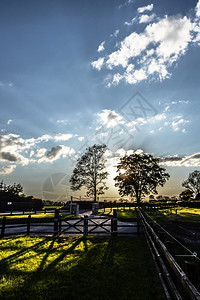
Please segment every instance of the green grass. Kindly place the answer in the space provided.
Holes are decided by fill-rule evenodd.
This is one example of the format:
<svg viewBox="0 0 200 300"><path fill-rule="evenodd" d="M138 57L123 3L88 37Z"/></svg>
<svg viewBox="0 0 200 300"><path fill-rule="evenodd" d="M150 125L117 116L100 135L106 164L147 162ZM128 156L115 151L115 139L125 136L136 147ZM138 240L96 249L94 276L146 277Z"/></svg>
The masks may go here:
<svg viewBox="0 0 200 300"><path fill-rule="evenodd" d="M31 219L37 219L41 221L43 220L41 219L49 219L47 220L51 219L53 220L53 219L55 215L54 213L46 213L48 214L43 213L39 213L37 214L31 214ZM6 216L6 219L10 220L14 220L18 221L22 219L23 220L27 219L28 217L28 215L18 214L12 214L14 215L10 215ZM77 216L69 214L62 213L61 216L65 218L78 218ZM3 215L0 215L0 222L3 218Z"/></svg>
<svg viewBox="0 0 200 300"><path fill-rule="evenodd" d="M137 216L135 209L128 210L130 209L128 208L127 207L124 211L124 208L122 209L117 210L117 214L118 218L123 219L127 219L136 218ZM117 209L115 208L114 208L111 210L110 208L106 208L105 211L105 213L103 209L100 209L99 212L100 215L104 215L113 216L113 209Z"/></svg>
<svg viewBox="0 0 200 300"><path fill-rule="evenodd" d="M59 209L63 208L63 205L59 206L58 205L56 206L57 205L53 206L44 205L43 208L43 210L48 209L46 210L51 209Z"/></svg>
<svg viewBox="0 0 200 300"><path fill-rule="evenodd" d="M0 266L1 270L0 281L0 299L75 299L104 299L118 299L122 300L131 299L165 299L152 259L151 255L144 238L127 237L113 238L93 238L95 237L69 239L63 236L56 238L48 236L43 237L37 236L6 238L0 240Z"/></svg>
<svg viewBox="0 0 200 300"><path fill-rule="evenodd" d="M190 208L180 207L176 207L178 208L170 209L160 209L148 210L147 212L154 220L164 222L168 222L175 221L177 218L177 221L184 222L195 222L200 223L200 209L196 208ZM176 214L176 209L177 211L177 217Z"/></svg>

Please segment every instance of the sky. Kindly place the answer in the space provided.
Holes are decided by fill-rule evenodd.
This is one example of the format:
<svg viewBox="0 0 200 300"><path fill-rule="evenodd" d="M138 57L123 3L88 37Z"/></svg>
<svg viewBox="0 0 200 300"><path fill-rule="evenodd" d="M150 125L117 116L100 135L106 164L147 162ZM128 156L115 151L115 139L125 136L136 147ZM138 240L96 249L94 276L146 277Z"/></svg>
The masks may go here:
<svg viewBox="0 0 200 300"><path fill-rule="evenodd" d="M6 184L21 183L26 194L39 198L55 200L84 195L84 191L71 193L69 185L69 179L78 159L89 145L106 143L108 147L106 154L107 168L110 173L108 184L110 188L105 195L115 197L119 194L114 186L115 166L121 156L138 151L142 151L160 158L161 164L170 175L170 179L163 188L157 190L164 195L177 195L183 190L182 183L193 170L200 170L199 114L200 110L200 1L128 0L47 0L0 0L0 101L1 105L0 126L0 177Z"/></svg>

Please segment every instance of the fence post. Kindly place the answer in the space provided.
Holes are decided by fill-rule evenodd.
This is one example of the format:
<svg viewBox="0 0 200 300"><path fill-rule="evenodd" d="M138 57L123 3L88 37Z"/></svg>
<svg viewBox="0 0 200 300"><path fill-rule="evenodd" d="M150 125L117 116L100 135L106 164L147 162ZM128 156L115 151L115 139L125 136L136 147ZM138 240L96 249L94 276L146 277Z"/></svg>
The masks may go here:
<svg viewBox="0 0 200 300"><path fill-rule="evenodd" d="M84 236L87 236L88 234L88 216L86 215L84 215Z"/></svg>
<svg viewBox="0 0 200 300"><path fill-rule="evenodd" d="M139 238L140 234L140 217L138 213L137 214L137 235Z"/></svg>
<svg viewBox="0 0 200 300"><path fill-rule="evenodd" d="M60 215L59 217L59 235L61 233L62 225L62 219Z"/></svg>
<svg viewBox="0 0 200 300"><path fill-rule="evenodd" d="M117 211L115 208L113 211L113 219L111 219L111 231L112 235L118 236L117 235Z"/></svg>
<svg viewBox="0 0 200 300"><path fill-rule="evenodd" d="M31 215L29 215L27 219L27 235L30 235L30 227Z"/></svg>
<svg viewBox="0 0 200 300"><path fill-rule="evenodd" d="M4 216L2 220L2 224L1 233L1 237L0 235L1 238L4 237L6 224L6 217Z"/></svg>
<svg viewBox="0 0 200 300"><path fill-rule="evenodd" d="M58 228L59 230L58 225L59 213L59 209L55 209L54 224L54 235L57 235L58 233Z"/></svg>
<svg viewBox="0 0 200 300"><path fill-rule="evenodd" d="M197 287L198 287L198 269L196 264L192 262L188 261L185 261L185 272L190 281Z"/></svg>

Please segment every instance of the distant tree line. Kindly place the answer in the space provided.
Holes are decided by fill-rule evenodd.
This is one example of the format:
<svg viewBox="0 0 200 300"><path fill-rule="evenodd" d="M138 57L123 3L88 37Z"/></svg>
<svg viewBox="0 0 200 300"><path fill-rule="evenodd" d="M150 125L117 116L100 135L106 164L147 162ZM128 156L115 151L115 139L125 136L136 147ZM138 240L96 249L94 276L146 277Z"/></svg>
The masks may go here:
<svg viewBox="0 0 200 300"><path fill-rule="evenodd" d="M16 210L37 209L41 209L43 205L41 199L35 199L31 196L25 196L22 185L19 183L17 184L15 183L11 185L6 185L2 180L0 183L0 210Z"/></svg>

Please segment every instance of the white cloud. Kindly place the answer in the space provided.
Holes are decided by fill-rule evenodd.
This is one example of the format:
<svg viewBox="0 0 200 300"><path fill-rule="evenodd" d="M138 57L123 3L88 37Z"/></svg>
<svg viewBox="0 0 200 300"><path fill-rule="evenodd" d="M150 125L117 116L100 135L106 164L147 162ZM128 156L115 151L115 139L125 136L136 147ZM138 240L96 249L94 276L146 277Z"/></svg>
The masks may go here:
<svg viewBox="0 0 200 300"><path fill-rule="evenodd" d="M110 78L108 84L109 88L113 84L117 85L122 80L130 84L135 84L143 80L150 79L157 79L161 81L171 77L170 69L172 66L180 57L186 53L188 46L193 40L194 25L190 19L185 16L184 17L178 16L167 16L161 18L155 22L147 25L142 33L133 32L127 36L120 42L118 44L118 49L91 63L94 69L101 70L103 66L115 74L109 76ZM141 23L152 22L155 17L155 14L148 15L144 14L139 17L136 17L132 19L131 23L126 23L126 25L131 25L136 19ZM153 4L139 8L137 12L142 13L147 10L150 11L153 9ZM120 72L118 67L123 68ZM114 72L116 68L118 72Z"/></svg>
<svg viewBox="0 0 200 300"><path fill-rule="evenodd" d="M28 156L33 157L35 153L33 149L32 151L31 149L30 154L30 155Z"/></svg>
<svg viewBox="0 0 200 300"><path fill-rule="evenodd" d="M137 18L138 17L134 17L130 22L124 22L124 25L130 26L134 24L136 22Z"/></svg>
<svg viewBox="0 0 200 300"><path fill-rule="evenodd" d="M13 85L13 83L11 82L0 82L0 87L12 87Z"/></svg>
<svg viewBox="0 0 200 300"><path fill-rule="evenodd" d="M158 121L165 120L167 118L165 113L160 113L162 114L156 114L153 118L152 116L151 121Z"/></svg>
<svg viewBox="0 0 200 300"><path fill-rule="evenodd" d="M156 50L158 57L162 57L165 59L170 58L173 62L173 59L177 59L179 55L184 54L187 48L188 44L191 40L191 36L192 24L190 20L186 17L181 18L179 17L165 17L165 18L156 23L148 25L146 29L146 33L151 39L155 43L160 43Z"/></svg>
<svg viewBox="0 0 200 300"><path fill-rule="evenodd" d="M97 114L98 117L100 118L99 121L100 122L105 126L108 128L112 128L118 125L118 124L122 124L124 123L123 119L119 114L114 111L105 109L106 110L102 110L102 112Z"/></svg>
<svg viewBox="0 0 200 300"><path fill-rule="evenodd" d="M155 17L155 14L151 14L153 15L141 15L139 19L139 23L148 23L152 22Z"/></svg>
<svg viewBox="0 0 200 300"><path fill-rule="evenodd" d="M189 167L199 167L200 165L200 153L196 153L191 155L185 156L183 156L183 157L176 154L177 155L171 156L167 156L160 158L160 164L165 166L169 166L182 167L182 166Z"/></svg>
<svg viewBox="0 0 200 300"><path fill-rule="evenodd" d="M11 124L13 120L9 119L7 122L7 125L10 125Z"/></svg>
<svg viewBox="0 0 200 300"><path fill-rule="evenodd" d="M141 60L142 68L136 70L134 69L132 73L126 71L123 75L118 73L118 78L123 79L130 84L134 84L149 77L151 75L157 73L160 80L162 80L170 76L167 68L171 66L173 62L177 60L180 56L184 54L191 39L191 32L192 26L190 20L185 17L183 18L170 18L166 17L158 22L148 25L143 33L139 34L135 32L132 33L121 42L120 49L111 53L105 63L108 69L111 70L119 65L126 69L129 65L129 60L137 57L143 54L143 59ZM152 48L156 45L155 49L151 48L144 52L150 44ZM141 75L141 71L143 76L136 76L139 74ZM115 79L112 83L116 83Z"/></svg>
<svg viewBox="0 0 200 300"><path fill-rule="evenodd" d="M152 11L153 9L153 4L148 5L143 7L140 7L137 9L138 13L143 13L145 11Z"/></svg>
<svg viewBox="0 0 200 300"><path fill-rule="evenodd" d="M173 121L172 123L172 127L174 131L179 131L180 130L180 126L182 126L190 122L187 120L182 119L184 118L179 118L179 120L177 121Z"/></svg>
<svg viewBox="0 0 200 300"><path fill-rule="evenodd" d="M6 165L8 166L4 166L0 168L0 174L4 175L11 174L14 170L16 167L16 165Z"/></svg>
<svg viewBox="0 0 200 300"><path fill-rule="evenodd" d="M27 165L32 162L36 162L34 158L39 158L45 155L46 149L44 148L39 149L35 150L37 144L49 142L51 140L52 142L57 141L66 141L70 139L73 135L71 134L63 134L59 133L54 136L51 136L46 134L41 136L37 138L32 138L24 139L20 137L20 135L9 133L10 134L0 135L1 146L0 157L0 161L5 162L5 161L9 162L24 165L22 166ZM62 157L69 149L64 146L62 146L62 153L61 151Z"/></svg>
<svg viewBox="0 0 200 300"><path fill-rule="evenodd" d="M117 31L116 29L114 33L109 36L113 37L117 37L119 33L119 29L117 29Z"/></svg>
<svg viewBox="0 0 200 300"><path fill-rule="evenodd" d="M97 51L100 52L104 50L105 48L104 47L105 41L103 41L99 46Z"/></svg>
<svg viewBox="0 0 200 300"><path fill-rule="evenodd" d="M44 148L40 148L42 149L37 149L35 157L36 156L38 158L42 157L43 155L44 157L44 153L45 154L47 150Z"/></svg>
<svg viewBox="0 0 200 300"><path fill-rule="evenodd" d="M110 70L114 67L119 66L121 66L120 65L125 68L128 64L128 60L137 56L146 48L150 41L150 40L146 35L142 34L138 34L134 32L133 32L122 41L120 49L110 54L107 59L106 64Z"/></svg>
<svg viewBox="0 0 200 300"><path fill-rule="evenodd" d="M13 163L18 163L23 165L23 166L28 164L29 163L29 159L25 157L18 153L10 152L6 152L2 151L1 154L0 161L5 162L5 161Z"/></svg>
<svg viewBox="0 0 200 300"><path fill-rule="evenodd" d="M96 61L93 61L91 64L93 68L95 68L100 71L102 67L104 62L104 58L100 58Z"/></svg>
<svg viewBox="0 0 200 300"><path fill-rule="evenodd" d="M134 0L129 0L125 1L122 5L121 3L118 7L120 9L125 6L134 2L136 1Z"/></svg>
<svg viewBox="0 0 200 300"><path fill-rule="evenodd" d="M59 145L55 147L52 147L50 151L47 152L45 157L40 158L38 161L38 163L48 162L52 162L62 157L65 158L66 156L70 156L75 153L75 150L72 148L63 145Z"/></svg>
<svg viewBox="0 0 200 300"><path fill-rule="evenodd" d="M56 122L59 124L64 124L64 125L68 124L68 120L57 120Z"/></svg>
<svg viewBox="0 0 200 300"><path fill-rule="evenodd" d="M80 137L78 137L79 142L80 141L83 141L84 139L84 137L82 136Z"/></svg>
<svg viewBox="0 0 200 300"><path fill-rule="evenodd" d="M66 134L58 133L57 135L56 133L55 140L56 141L65 141L70 139L74 136L71 134Z"/></svg>
<svg viewBox="0 0 200 300"><path fill-rule="evenodd" d="M196 16L199 17L200 17L200 0L199 0L196 6Z"/></svg>

